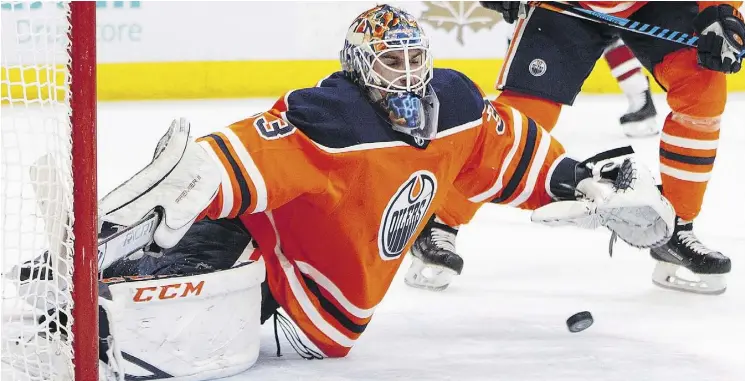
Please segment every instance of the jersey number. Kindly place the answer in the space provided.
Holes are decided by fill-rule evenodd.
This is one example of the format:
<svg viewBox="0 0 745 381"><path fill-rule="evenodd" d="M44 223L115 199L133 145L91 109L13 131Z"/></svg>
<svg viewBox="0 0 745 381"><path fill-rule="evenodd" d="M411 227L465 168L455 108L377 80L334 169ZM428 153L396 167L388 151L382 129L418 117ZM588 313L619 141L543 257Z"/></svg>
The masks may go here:
<svg viewBox="0 0 745 381"><path fill-rule="evenodd" d="M270 122L266 120L265 116L261 116L254 120L254 126L263 138L270 140L277 139L292 134L296 128L281 119L276 119Z"/></svg>
<svg viewBox="0 0 745 381"><path fill-rule="evenodd" d="M491 102L485 99L485 107L487 115L487 120L495 119L497 122L496 131L498 135L503 135L505 131L505 125L504 120L500 118L498 113Z"/></svg>

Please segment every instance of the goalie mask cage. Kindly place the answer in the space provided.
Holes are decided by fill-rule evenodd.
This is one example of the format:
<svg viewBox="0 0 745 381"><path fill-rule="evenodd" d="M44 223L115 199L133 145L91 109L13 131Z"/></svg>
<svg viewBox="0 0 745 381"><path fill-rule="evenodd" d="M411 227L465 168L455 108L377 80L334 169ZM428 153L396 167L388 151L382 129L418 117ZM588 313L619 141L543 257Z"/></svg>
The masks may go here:
<svg viewBox="0 0 745 381"><path fill-rule="evenodd" d="M97 223L96 133L95 2L4 2L0 3L2 35L1 56L1 134L2 175L1 179L2 253L2 308L0 360L2 380L98 380Z"/></svg>

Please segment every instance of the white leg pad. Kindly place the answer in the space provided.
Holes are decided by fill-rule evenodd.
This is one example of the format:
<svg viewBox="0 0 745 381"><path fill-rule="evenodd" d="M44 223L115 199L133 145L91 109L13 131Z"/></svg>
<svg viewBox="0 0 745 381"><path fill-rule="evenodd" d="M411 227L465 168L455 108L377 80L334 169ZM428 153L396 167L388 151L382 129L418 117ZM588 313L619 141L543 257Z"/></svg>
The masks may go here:
<svg viewBox="0 0 745 381"><path fill-rule="evenodd" d="M242 372L251 367L258 358L261 299L260 285L265 277L264 261L245 263L233 268L200 275L156 277L128 277L107 279L101 289L100 304L105 310L108 320L109 328L109 360L103 364L102 377L107 380L119 380L124 372L129 377L146 377L150 380L166 379L170 381L198 381L225 377Z"/></svg>

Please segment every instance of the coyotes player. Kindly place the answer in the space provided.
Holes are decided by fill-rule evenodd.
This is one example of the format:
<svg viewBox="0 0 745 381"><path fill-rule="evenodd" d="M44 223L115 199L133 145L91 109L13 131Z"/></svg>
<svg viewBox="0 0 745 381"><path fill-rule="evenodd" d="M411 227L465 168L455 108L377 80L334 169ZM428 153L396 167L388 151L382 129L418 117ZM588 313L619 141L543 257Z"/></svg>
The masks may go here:
<svg viewBox="0 0 745 381"><path fill-rule="evenodd" d="M742 63L735 57L743 48L745 29L742 16L736 9L743 2L581 2L582 6L624 17L630 17L635 21L700 36L697 49L667 41L616 29L609 26L566 16L539 8L530 8L518 23L497 83L502 92L497 100L525 113L550 131L556 123L563 104L570 104L580 89L584 80L611 39L618 34L667 92L667 100L672 110L665 120L660 145L660 165L663 193L673 204L677 213L675 234L667 245L651 250L651 256L659 262L652 276L655 284L672 289L710 294L720 294L726 290L725 274L729 273L731 266L730 259L700 242L693 233L692 221L700 212L706 187L715 162L721 120L727 97L725 73L738 73ZM414 247L418 258L407 276L408 284L446 286L450 276L460 270L462 262L454 250L456 229L451 227L467 222L475 210L467 198L454 195L443 210L438 210L439 220L433 221ZM481 2L488 8L501 12L506 20L516 20L524 4L519 2ZM443 274L421 282L422 267L436 267ZM678 278L675 271L682 266L699 276L699 281ZM458 263L457 267L447 269L449 263Z"/></svg>
<svg viewBox="0 0 745 381"><path fill-rule="evenodd" d="M627 112L620 117L619 121L625 135L632 138L650 136L659 134L660 128L656 120L657 112L650 92L649 80L642 71L642 65L620 38L616 38L606 48L603 55L616 81L629 102Z"/></svg>
<svg viewBox="0 0 745 381"><path fill-rule="evenodd" d="M215 240L210 250L185 244L169 250L163 260L176 267L188 267L179 254L200 254L235 258L244 248L247 236L257 245L250 258L265 261L266 277L261 305L263 323L280 305L318 350L308 354L334 357L345 356L368 325L375 309L386 293L407 249L451 192L474 198L504 184L498 201L534 211L531 220L550 225L606 226L632 246L651 247L665 243L672 234L674 211L655 186L650 171L632 158L614 158L611 152L580 163L566 156L561 145L536 123L509 106L488 102L470 79L453 70L433 69L428 41L414 18L401 10L382 4L363 13L350 25L341 55L342 71L331 74L315 87L288 92L267 112L260 113L194 141L186 138L190 125L184 120L175 122L159 144L152 164L106 196L100 204L107 222L127 226L157 207L165 214L153 237L160 247L172 248L191 226L182 243ZM115 352L127 353L129 357L146 351L120 335L141 322L122 320L113 312L108 314L111 329L108 360L120 358ZM160 374L200 376L187 362L177 369L157 368ZM126 362L113 368L120 373L140 365ZM173 167L163 163L163 158L176 159Z"/></svg>

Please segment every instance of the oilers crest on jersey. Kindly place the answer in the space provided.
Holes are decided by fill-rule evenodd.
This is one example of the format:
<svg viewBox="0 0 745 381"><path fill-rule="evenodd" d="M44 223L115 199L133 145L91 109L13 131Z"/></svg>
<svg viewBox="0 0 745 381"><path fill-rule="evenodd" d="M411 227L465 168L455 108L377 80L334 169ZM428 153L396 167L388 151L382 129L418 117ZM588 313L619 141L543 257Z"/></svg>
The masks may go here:
<svg viewBox="0 0 745 381"><path fill-rule="evenodd" d="M414 173L398 190L388 203L381 220L378 243L382 260L391 260L399 257L421 223L432 202L437 190L437 182L434 174L428 171L422 170Z"/></svg>

